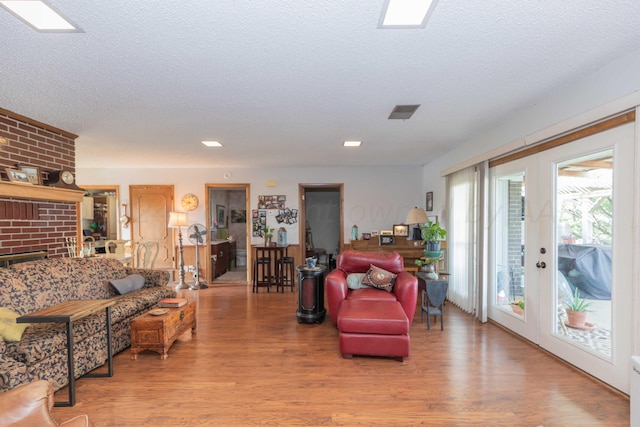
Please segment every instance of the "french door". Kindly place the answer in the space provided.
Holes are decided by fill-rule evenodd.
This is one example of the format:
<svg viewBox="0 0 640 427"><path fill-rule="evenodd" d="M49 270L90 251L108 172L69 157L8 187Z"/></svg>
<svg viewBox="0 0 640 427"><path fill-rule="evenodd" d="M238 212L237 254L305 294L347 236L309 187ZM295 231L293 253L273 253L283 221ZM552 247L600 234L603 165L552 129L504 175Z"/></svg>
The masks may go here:
<svg viewBox="0 0 640 427"><path fill-rule="evenodd" d="M631 354L630 337L632 263L633 211L634 127L631 123L492 168L491 278L489 309L490 318L618 389L629 393L628 366ZM569 323L566 312L567 304L577 297L589 304L586 324Z"/></svg>

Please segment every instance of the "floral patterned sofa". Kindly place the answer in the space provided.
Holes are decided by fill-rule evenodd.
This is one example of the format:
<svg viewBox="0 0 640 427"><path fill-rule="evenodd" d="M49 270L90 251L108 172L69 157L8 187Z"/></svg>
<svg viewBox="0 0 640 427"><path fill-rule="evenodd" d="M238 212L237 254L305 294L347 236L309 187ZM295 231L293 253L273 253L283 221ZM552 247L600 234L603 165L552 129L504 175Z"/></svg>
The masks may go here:
<svg viewBox="0 0 640 427"><path fill-rule="evenodd" d="M0 269L0 307L22 315L70 300L79 300L117 298L111 309L112 335L112 347L115 354L130 346L130 320L155 306L160 299L175 296L175 291L167 285L169 277L168 272L129 268L114 259L96 258L53 258L16 264ZM9 390L21 384L37 379L48 380L56 391L67 384L67 371L66 332L65 325L60 323L39 323L28 325L18 342L6 342L0 337L0 392ZM74 343L75 375L79 377L104 364L107 359L105 313L102 311L73 323ZM123 279L132 274L141 274L145 279L143 288L120 295L109 281L116 279Z"/></svg>

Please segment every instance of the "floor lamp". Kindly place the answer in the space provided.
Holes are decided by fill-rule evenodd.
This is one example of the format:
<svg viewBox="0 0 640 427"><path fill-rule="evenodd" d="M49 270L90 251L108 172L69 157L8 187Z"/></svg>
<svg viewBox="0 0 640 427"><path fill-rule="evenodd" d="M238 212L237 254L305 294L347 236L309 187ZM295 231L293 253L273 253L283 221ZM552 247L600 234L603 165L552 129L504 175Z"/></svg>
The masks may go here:
<svg viewBox="0 0 640 427"><path fill-rule="evenodd" d="M176 289L187 289L190 287L185 282L185 275L184 264L183 251L182 236L181 227L187 227L188 225L186 217L186 213L182 212L170 212L168 227L171 228L178 228L178 237L179 259L179 282L176 287Z"/></svg>

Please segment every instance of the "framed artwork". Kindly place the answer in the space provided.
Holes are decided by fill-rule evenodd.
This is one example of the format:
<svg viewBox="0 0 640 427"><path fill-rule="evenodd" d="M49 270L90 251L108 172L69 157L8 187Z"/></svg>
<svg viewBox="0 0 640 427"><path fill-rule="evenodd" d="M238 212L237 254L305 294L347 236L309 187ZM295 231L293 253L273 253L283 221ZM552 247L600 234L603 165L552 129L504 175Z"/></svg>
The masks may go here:
<svg viewBox="0 0 640 427"><path fill-rule="evenodd" d="M41 179L40 168L35 166L23 165L18 165L18 169L28 174L28 178L31 184L37 185L41 185L42 183Z"/></svg>
<svg viewBox="0 0 640 427"><path fill-rule="evenodd" d="M362 239L365 240L370 240L371 238L371 233L362 233Z"/></svg>
<svg viewBox="0 0 640 427"><path fill-rule="evenodd" d="M27 184L31 184L31 182L27 173L21 170L19 170L11 168L5 168L6 173L9 179L9 181Z"/></svg>
<svg viewBox="0 0 640 427"><path fill-rule="evenodd" d="M391 230L381 230L380 233L380 235L393 235L393 231Z"/></svg>
<svg viewBox="0 0 640 427"><path fill-rule="evenodd" d="M426 195L426 212L433 211L433 192L427 192Z"/></svg>
<svg viewBox="0 0 640 427"><path fill-rule="evenodd" d="M371 237L377 237L379 234L380 233L376 230L372 230L370 233Z"/></svg>
<svg viewBox="0 0 640 427"><path fill-rule="evenodd" d="M216 217L217 227L220 228L225 228L225 216L226 212L225 211L226 209L224 205L216 205Z"/></svg>
<svg viewBox="0 0 640 427"><path fill-rule="evenodd" d="M428 215L427 217L430 222L437 223L438 221L438 216L436 215Z"/></svg>
<svg viewBox="0 0 640 427"><path fill-rule="evenodd" d="M382 233L379 237L379 241L381 246L390 245L395 245L396 241L395 240L395 236L391 235L382 235Z"/></svg>
<svg viewBox="0 0 640 427"><path fill-rule="evenodd" d="M448 271L448 266L447 249L445 248L446 249L441 249L442 253L442 255L438 263L438 272L443 273L447 273Z"/></svg>
<svg viewBox="0 0 640 427"><path fill-rule="evenodd" d="M231 223L246 223L246 210L238 210L232 209L230 212Z"/></svg>
<svg viewBox="0 0 640 427"><path fill-rule="evenodd" d="M408 229L409 229L408 225L401 224L397 224L393 226L393 235L396 236L408 236Z"/></svg>

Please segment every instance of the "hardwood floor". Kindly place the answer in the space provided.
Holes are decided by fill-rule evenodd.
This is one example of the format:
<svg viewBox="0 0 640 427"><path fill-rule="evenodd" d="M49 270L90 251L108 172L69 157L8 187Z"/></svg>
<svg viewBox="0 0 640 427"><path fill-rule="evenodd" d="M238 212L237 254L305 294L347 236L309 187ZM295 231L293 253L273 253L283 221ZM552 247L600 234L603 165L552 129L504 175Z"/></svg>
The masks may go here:
<svg viewBox="0 0 640 427"><path fill-rule="evenodd" d="M71 408L54 408L53 414L62 421L75 414L86 413L97 426L213 426L286 425L399 426L428 425L555 426L560 425L629 426L629 399L492 324L481 325L450 304L446 307L444 332L437 327L427 331L418 311L411 329L411 356L402 363L386 358L358 357L343 359L339 352L338 333L329 318L321 325L301 325L296 322L297 293L252 293L249 287L229 285L188 292L198 303L197 332L192 339L175 343L164 361L156 353L144 351L131 361L128 349L114 357L114 378L80 378L76 384L77 405ZM66 388L58 392L63 399L66 395Z"/></svg>

